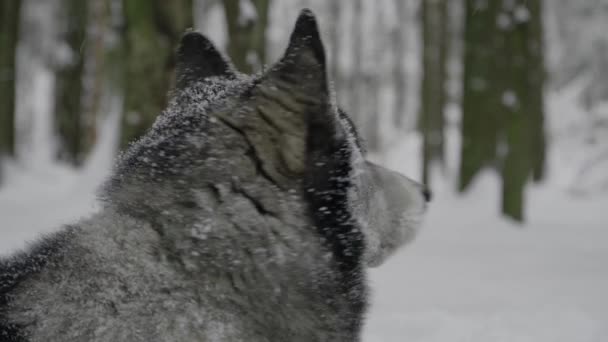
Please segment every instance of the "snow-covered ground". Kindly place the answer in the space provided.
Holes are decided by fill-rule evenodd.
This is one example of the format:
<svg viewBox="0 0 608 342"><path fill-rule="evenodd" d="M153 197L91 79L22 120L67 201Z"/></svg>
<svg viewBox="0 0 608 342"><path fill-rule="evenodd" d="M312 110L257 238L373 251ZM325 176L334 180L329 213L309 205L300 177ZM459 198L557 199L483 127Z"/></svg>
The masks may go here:
<svg viewBox="0 0 608 342"><path fill-rule="evenodd" d="M465 197L457 197L448 192L440 193L432 203L424 231L414 243L372 273L374 294L365 341L467 341L552 342L563 341L592 342L608 341L608 198L575 199L562 192L544 188L531 189L529 223L522 227L497 217L497 181L490 175L485 175Z"/></svg>
<svg viewBox="0 0 608 342"><path fill-rule="evenodd" d="M50 162L50 159L33 160L29 158L23 158L17 162L10 162L4 165L3 179L0 188L0 255L22 248L29 241L33 241L42 234L59 228L61 224L70 223L97 210L96 189L108 174L114 159L118 138L118 112L113 112L101 123L100 134L103 138L93 151L85 166L80 171L63 164Z"/></svg>
<svg viewBox="0 0 608 342"><path fill-rule="evenodd" d="M563 91L549 94L547 125L551 147L547 162L550 172L547 180L541 185L530 187L527 192L527 223L522 226L501 217L499 213L500 182L493 172L483 173L465 195L458 195L453 192L460 139L454 129L447 131L448 161L444 174L437 174L434 199L430 206L424 229L416 240L379 268L371 271L373 295L371 311L365 333L365 341L410 342L450 341L475 342L490 341L507 342L608 342L608 194L605 190L608 183L608 168L596 166L581 177L580 169L606 145L588 146L579 126L584 125L588 114L575 104L580 89L575 85ZM419 142L414 136L400 142L380 160L389 166L410 175L416 175L419 169L418 158Z"/></svg>

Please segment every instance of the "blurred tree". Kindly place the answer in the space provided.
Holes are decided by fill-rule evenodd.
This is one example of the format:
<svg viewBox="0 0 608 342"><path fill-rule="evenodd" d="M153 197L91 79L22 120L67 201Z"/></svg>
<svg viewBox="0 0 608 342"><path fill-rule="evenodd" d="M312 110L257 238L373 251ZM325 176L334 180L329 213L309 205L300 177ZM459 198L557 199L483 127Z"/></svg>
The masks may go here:
<svg viewBox="0 0 608 342"><path fill-rule="evenodd" d="M58 157L77 166L82 163L96 141L96 123L99 112L105 109L101 106L108 88L114 88L113 93L120 93L123 88L119 75L123 72L122 51L120 51L117 37L122 21L116 19L122 17L122 13L116 13L121 0L93 0L89 1L61 0L63 5L63 16L61 21L65 26L62 31L62 39L68 52L66 60L59 60L56 72L55 103L55 124L59 139Z"/></svg>
<svg viewBox="0 0 608 342"><path fill-rule="evenodd" d="M120 76L123 72L121 60L123 59L121 54L119 33L123 22L120 7L122 0L90 0L87 13L88 19L86 34L86 43L84 47L83 85L84 89L82 100L82 108L81 117L83 132L81 139L86 153L90 150L96 141L97 129L96 124L99 115L105 115L104 111L108 110L106 103L111 93L115 95L122 94L124 84L120 80Z"/></svg>
<svg viewBox="0 0 608 342"><path fill-rule="evenodd" d="M174 61L174 50L182 33L193 26L192 10L192 0L165 1L161 0L129 0L124 2L125 30L125 54L126 58L125 67L126 73L125 84L124 115L123 119L121 145L126 145L140 136L149 128L165 106L167 101L167 93L171 86Z"/></svg>
<svg viewBox="0 0 608 342"><path fill-rule="evenodd" d="M430 167L435 160L443 164L444 156L444 110L447 98L446 87L447 75L446 70L447 60L447 44L448 36L447 25L448 21L447 12L447 0L426 0L421 2L422 12L422 38L423 46L422 53L423 73L421 89L421 110L419 116L419 126L423 136L422 157L422 179L425 184L430 184Z"/></svg>
<svg viewBox="0 0 608 342"><path fill-rule="evenodd" d="M16 0L7 0L0 3L0 167L3 156L13 156L15 149L15 137L14 133L15 119L15 85L16 81L15 60L19 23L20 13L20 1Z"/></svg>
<svg viewBox="0 0 608 342"><path fill-rule="evenodd" d="M545 50L543 24L542 20L543 12L543 2L540 0L536 1L530 1L526 3L530 15L528 40L526 52L530 65L528 72L528 78L530 95L530 110L532 125L532 139L531 143L533 163L532 168L533 180L539 182L543 180L545 176L546 150L546 139L544 117L544 91L546 78L546 70L543 51Z"/></svg>
<svg viewBox="0 0 608 342"><path fill-rule="evenodd" d="M82 109L83 86L82 79L84 63L84 49L86 45L86 37L88 2L77 0L63 0L63 21L65 25L62 31L62 39L65 45L66 57L58 62L56 73L55 96L55 123L59 141L58 152L58 158L76 165L80 164L84 156L85 148L84 144L86 128L84 126L81 113Z"/></svg>
<svg viewBox="0 0 608 342"><path fill-rule="evenodd" d="M229 37L227 51L236 67L242 72L249 73L260 71L266 61L266 31L268 24L268 13L270 0L224 0L223 2L225 11L228 34Z"/></svg>
<svg viewBox="0 0 608 342"><path fill-rule="evenodd" d="M105 52L105 44L104 35L108 25L108 14L107 7L109 0L89 0L88 13L87 12L88 22L86 33L86 42L84 45L83 85L85 89L83 93L81 118L83 134L81 138L83 141L84 149L89 150L95 142L96 136L96 116L100 106L102 94L103 71Z"/></svg>
<svg viewBox="0 0 608 342"><path fill-rule="evenodd" d="M544 72L542 50L541 0L521 0L481 1L467 0L465 38L465 63L461 162L460 189L464 191L478 171L486 165L500 167L502 174L502 212L517 221L522 221L524 217L524 189L531 175L538 179L542 178L544 161L543 92Z"/></svg>
<svg viewBox="0 0 608 342"><path fill-rule="evenodd" d="M342 17L341 13L343 12L341 6L342 4L338 1L329 1L328 5L329 9L328 10L332 19L329 23L330 24L329 31L330 44L329 49L330 53L329 57L330 61L330 71L334 85L334 90L339 91L342 87L343 82L342 77L342 73L340 69L341 62L340 58L341 44L341 29Z"/></svg>
<svg viewBox="0 0 608 342"><path fill-rule="evenodd" d="M349 76L349 100L347 108L352 118L359 128L362 128L363 118L363 112L362 110L364 98L364 83L360 76L361 76L363 68L363 49L364 43L363 8L363 0L352 0L353 12L351 22L351 34L353 38L351 55L353 59L352 69Z"/></svg>
<svg viewBox="0 0 608 342"><path fill-rule="evenodd" d="M362 5L361 20L357 23L360 25L361 35L366 43L361 46L362 50L360 52L364 60L362 67L359 71L362 88L359 116L361 120L361 129L367 148L371 151L380 151L382 143L380 135L380 100L379 95L384 68L383 57L384 51L388 50L391 43L390 38L386 33L384 22L385 22L384 11L381 10L381 4L364 1L362 1ZM378 37L372 40L370 37Z"/></svg>
<svg viewBox="0 0 608 342"><path fill-rule="evenodd" d="M493 79L497 77L495 67L495 59L498 52L494 35L496 31L496 18L499 11L501 0L495 1L487 1L465 0L464 60L463 90L462 109L462 138L459 183L459 190L464 191L483 167L489 165L495 165L498 134L498 117L496 109L500 104L500 90Z"/></svg>
<svg viewBox="0 0 608 342"><path fill-rule="evenodd" d="M537 180L542 179L544 160L543 91L544 67L542 52L542 23L541 0L519 0L514 2L504 1L502 10L497 17L497 22L501 30L498 31L504 43L501 53L502 57L498 65L502 70L502 105L499 109L506 125L506 143L507 149L503 167L502 212L521 222L524 217L524 188L531 174Z"/></svg>
<svg viewBox="0 0 608 342"><path fill-rule="evenodd" d="M407 45L406 40L408 26L404 24L409 16L408 2L404 0L395 0L395 5L397 13L398 21L391 33L394 52L394 66L393 73L394 79L395 97L393 119L394 124L398 129L403 127L406 113L407 85L406 81L407 75L405 66L406 50Z"/></svg>

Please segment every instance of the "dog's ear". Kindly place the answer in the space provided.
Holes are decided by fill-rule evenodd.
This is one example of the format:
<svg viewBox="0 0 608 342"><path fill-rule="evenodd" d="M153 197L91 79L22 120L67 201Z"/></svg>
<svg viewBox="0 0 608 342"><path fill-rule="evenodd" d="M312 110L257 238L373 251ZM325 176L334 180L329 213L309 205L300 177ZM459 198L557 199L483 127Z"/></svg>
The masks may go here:
<svg viewBox="0 0 608 342"><path fill-rule="evenodd" d="M305 9L300 14L296 22L295 27L290 37L289 44L282 58L265 76L267 80L281 83L292 88L296 88L299 93L316 97L322 97L323 100L328 100L329 94L326 67L326 60L324 48L321 40L317 23L314 14L309 10Z"/></svg>
<svg viewBox="0 0 608 342"><path fill-rule="evenodd" d="M234 69L229 61L223 57L208 38L197 32L190 31L185 33L181 38L180 45L177 52L176 75L176 84L178 88L182 88L193 82L213 76L226 76L231 77L235 75Z"/></svg>
<svg viewBox="0 0 608 342"><path fill-rule="evenodd" d="M303 10L297 20L286 50L282 58L263 75L254 90L257 101L258 112L263 114L265 119L281 129L282 153L287 169L296 173L303 172L306 161L311 154L320 149L326 149L336 134L337 126L336 118L332 111L329 87L326 69L326 61L324 49L315 17L310 10Z"/></svg>
<svg viewBox="0 0 608 342"><path fill-rule="evenodd" d="M335 137L339 127L331 102L326 70L325 54L314 15L308 10L304 10L298 18L284 56L264 74L256 77L251 87L242 93L242 99L249 102L238 111L219 111L215 113L220 119L243 132L254 148L261 166L267 176L280 186L291 186L294 177L305 176L307 169L314 162L315 157L335 145Z"/></svg>

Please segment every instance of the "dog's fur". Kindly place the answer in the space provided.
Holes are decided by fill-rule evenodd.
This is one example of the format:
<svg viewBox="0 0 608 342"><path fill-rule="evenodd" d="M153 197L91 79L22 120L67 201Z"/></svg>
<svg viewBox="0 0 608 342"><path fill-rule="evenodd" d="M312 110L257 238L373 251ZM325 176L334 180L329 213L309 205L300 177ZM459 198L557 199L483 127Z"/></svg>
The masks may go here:
<svg viewBox="0 0 608 342"><path fill-rule="evenodd" d="M365 265L376 265L414 235L424 208L423 188L404 177L365 160L353 123L333 104L326 72L325 55L313 14L306 10L299 17L284 57L264 74L252 76L238 74L205 37L195 32L185 33L178 51L176 86L167 109L159 117L151 130L120 157L114 173L101 192L102 211L45 239L27 251L0 262L0 341L62 342L81 341L358 341L366 304Z"/></svg>

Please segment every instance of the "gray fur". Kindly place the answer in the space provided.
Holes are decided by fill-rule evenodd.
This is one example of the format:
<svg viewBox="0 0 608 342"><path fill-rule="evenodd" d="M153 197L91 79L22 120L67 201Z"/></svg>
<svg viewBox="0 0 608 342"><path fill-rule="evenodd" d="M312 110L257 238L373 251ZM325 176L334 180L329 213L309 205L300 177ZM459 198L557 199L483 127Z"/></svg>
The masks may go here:
<svg viewBox="0 0 608 342"><path fill-rule="evenodd" d="M393 172L364 161L349 127L339 116L327 85L324 55L313 16L306 10L299 18L284 58L264 75L246 76L233 71L204 37L194 33L185 34L178 57L178 83L169 105L150 131L119 158L115 171L99 195L104 204L101 212L66 229L61 238L53 240L50 254L36 260L36 249L0 264L0 341L60 342L83 341L358 341L366 301L365 264L378 265L390 252L413 236L423 209L419 186ZM357 247L366 241L368 247L361 256ZM213 67L202 64L205 59L213 58ZM331 235L334 229L343 229L345 234ZM337 162L346 157L346 168ZM37 262L19 263L29 258Z"/></svg>
<svg viewBox="0 0 608 342"><path fill-rule="evenodd" d="M368 266L375 267L380 265L401 246L413 240L417 234L427 205L424 193L425 189L422 185L394 171L385 168L365 160L360 167L356 168L357 172L354 177L356 186L352 188L351 193L354 213L366 237L366 246L365 261Z"/></svg>

